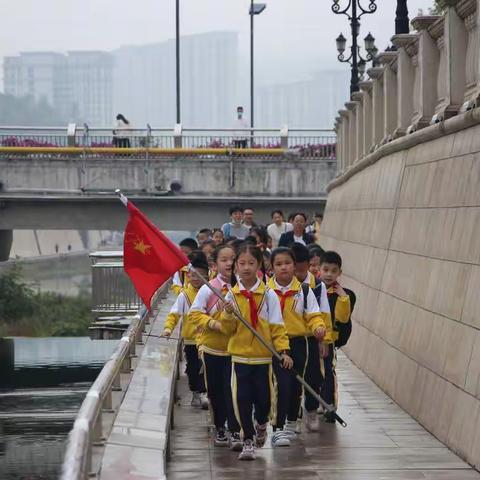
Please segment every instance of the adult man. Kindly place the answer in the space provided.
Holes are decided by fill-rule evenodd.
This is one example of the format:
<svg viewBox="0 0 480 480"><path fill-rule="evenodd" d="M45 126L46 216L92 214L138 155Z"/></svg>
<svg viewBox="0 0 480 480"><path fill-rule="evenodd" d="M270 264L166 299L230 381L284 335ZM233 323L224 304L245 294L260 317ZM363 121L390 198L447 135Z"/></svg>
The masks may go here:
<svg viewBox="0 0 480 480"><path fill-rule="evenodd" d="M305 245L305 246L309 244L314 243L315 240L313 235L305 232L306 222L307 224L307 218L305 214L300 212L296 214L293 219L293 230L289 232L282 234L279 241L279 246L283 246L290 247L294 243L299 243Z"/></svg>
<svg viewBox="0 0 480 480"><path fill-rule="evenodd" d="M250 229L257 226L253 219L254 215L254 210L251 208L245 208L243 212L243 225L244 225Z"/></svg>
<svg viewBox="0 0 480 480"><path fill-rule="evenodd" d="M226 240L227 239L232 237L243 240L249 235L250 229L246 226L242 224L243 216L243 210L240 206L235 206L228 209L231 217L231 221L224 224L221 228L223 232Z"/></svg>

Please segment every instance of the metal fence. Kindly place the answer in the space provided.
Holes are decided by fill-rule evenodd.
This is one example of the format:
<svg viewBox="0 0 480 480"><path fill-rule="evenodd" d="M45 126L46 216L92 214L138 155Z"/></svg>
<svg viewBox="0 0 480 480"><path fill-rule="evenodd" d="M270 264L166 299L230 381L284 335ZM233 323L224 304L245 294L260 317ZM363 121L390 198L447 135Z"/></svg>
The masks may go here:
<svg viewBox="0 0 480 480"><path fill-rule="evenodd" d="M195 149L249 148L298 150L306 156L334 159L336 155L336 137L332 129L289 129L285 126L281 129L257 128L253 129L215 128L182 128L181 124L172 128L151 128L116 131L105 128L90 128L86 125L81 127L72 124L67 127L16 127L12 126L0 127L0 147L39 147L126 148L168 149L172 148Z"/></svg>

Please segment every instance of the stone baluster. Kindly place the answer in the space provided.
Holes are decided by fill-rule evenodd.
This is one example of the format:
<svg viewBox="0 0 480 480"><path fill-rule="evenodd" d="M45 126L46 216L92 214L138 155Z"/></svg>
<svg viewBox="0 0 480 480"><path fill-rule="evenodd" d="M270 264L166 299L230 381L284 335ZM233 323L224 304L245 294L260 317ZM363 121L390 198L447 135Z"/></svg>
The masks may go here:
<svg viewBox="0 0 480 480"><path fill-rule="evenodd" d="M372 136L373 141L372 144L372 150L376 149L380 145L383 138L384 126L384 118L383 77L384 67L374 67L367 70L367 73L373 81L372 92L372 127L373 131Z"/></svg>
<svg viewBox="0 0 480 480"><path fill-rule="evenodd" d="M378 61L384 66L383 79L383 99L384 116L382 144L384 144L392 140L397 123L397 52L393 51L386 51L378 55Z"/></svg>
<svg viewBox="0 0 480 480"><path fill-rule="evenodd" d="M348 161L350 153L349 148L350 144L349 137L349 115L347 110L340 110L339 113L342 118L342 140L343 138L342 147L342 173L346 169L348 165Z"/></svg>
<svg viewBox="0 0 480 480"><path fill-rule="evenodd" d="M353 162L358 161L363 157L364 145L363 146L364 138L364 108L363 101L364 93L361 91L357 91L352 94L352 99L356 104L355 112L356 118L356 158Z"/></svg>
<svg viewBox="0 0 480 480"><path fill-rule="evenodd" d="M455 7L459 2L459 0L443 0L448 7L444 18L442 31L438 31L440 23L432 25L429 30L431 33L432 37L436 39L440 55L440 63L438 73L438 96L434 114L430 123L436 123L440 121L445 120L457 114L464 102L465 89L466 83L466 60L467 42L468 36L465 24L456 11Z"/></svg>
<svg viewBox="0 0 480 480"><path fill-rule="evenodd" d="M367 155L374 144L372 136L373 129L372 128L372 88L373 84L372 81L363 81L358 85L363 93L363 139L362 141L363 149L361 152L362 157Z"/></svg>
<svg viewBox="0 0 480 480"><path fill-rule="evenodd" d="M435 42L428 30L432 27L436 27L443 22L443 17L435 16L422 16L413 19L412 24L418 32L418 37L411 44L407 45L406 50L411 59L414 70L414 87L413 110L413 116L411 125L407 128L407 134L429 125L437 103L437 82L439 66L439 52Z"/></svg>
<svg viewBox="0 0 480 480"><path fill-rule="evenodd" d="M405 135L408 128L411 125L414 111L414 94L415 68L412 62L412 58L406 50L408 46L418 42L418 35L412 34L400 34L392 37L392 42L397 49L397 123L396 128L393 134L394 139Z"/></svg>
<svg viewBox="0 0 480 480"><path fill-rule="evenodd" d="M467 33L467 40L465 74L465 84L464 102L461 111L463 112L476 107L480 105L479 99L480 95L480 63L479 50L480 44L478 24L479 22L479 14L480 10L477 6L477 0L464 0L456 5L456 10L459 16L464 22Z"/></svg>
<svg viewBox="0 0 480 480"><path fill-rule="evenodd" d="M356 131L357 126L356 119L356 110L357 102L350 101L345 103L345 106L348 112L349 120L349 149L348 166L352 166L357 158L357 146L356 142L357 138Z"/></svg>

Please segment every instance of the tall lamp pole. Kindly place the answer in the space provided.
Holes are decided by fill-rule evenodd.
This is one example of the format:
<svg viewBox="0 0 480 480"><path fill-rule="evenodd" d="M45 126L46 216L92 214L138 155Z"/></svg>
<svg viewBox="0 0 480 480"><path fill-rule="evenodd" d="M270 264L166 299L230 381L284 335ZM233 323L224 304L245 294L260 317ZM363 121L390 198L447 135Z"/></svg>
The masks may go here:
<svg viewBox="0 0 480 480"><path fill-rule="evenodd" d="M179 124L181 123L181 102L180 79L180 6L179 4L180 0L176 0L176 123Z"/></svg>
<svg viewBox="0 0 480 480"><path fill-rule="evenodd" d="M254 116L254 16L262 13L266 9L266 4L262 3L256 3L252 0L249 11L250 19L250 118L250 126L252 130L252 142L253 140Z"/></svg>
<svg viewBox="0 0 480 480"><path fill-rule="evenodd" d="M343 63L349 63L351 66L351 75L350 92L351 94L359 90L360 74L363 75L367 62L373 59L378 51L375 46L375 38L369 33L364 40L367 54L364 59L360 54L360 47L358 44L358 38L360 27L360 19L363 15L374 13L377 9L376 0L368 0L369 4L365 7L362 6L362 0L349 0L346 7L342 7L339 0L333 0L332 11L336 14L342 14L347 16L350 22L351 30L351 53L349 57L345 58L344 54L346 47L346 39L342 33L336 38L337 49L339 53L338 60Z"/></svg>
<svg viewBox="0 0 480 480"><path fill-rule="evenodd" d="M409 34L409 22L408 11L407 0L397 0L396 16L395 21L395 34Z"/></svg>

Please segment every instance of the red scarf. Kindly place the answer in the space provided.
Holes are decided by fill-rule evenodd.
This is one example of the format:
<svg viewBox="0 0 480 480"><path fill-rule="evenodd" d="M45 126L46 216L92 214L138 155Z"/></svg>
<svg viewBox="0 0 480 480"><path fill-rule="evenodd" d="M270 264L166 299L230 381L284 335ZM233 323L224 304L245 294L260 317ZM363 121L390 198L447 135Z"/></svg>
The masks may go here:
<svg viewBox="0 0 480 480"><path fill-rule="evenodd" d="M256 303L254 298L254 294L251 291L247 290L240 290L240 294L244 296L244 297L248 299L250 311L250 317L253 328L255 329L257 328L258 320L258 307Z"/></svg>
<svg viewBox="0 0 480 480"><path fill-rule="evenodd" d="M289 290L284 293L283 294L281 290L275 290L275 293L279 296L280 300L281 310L283 314L283 312L285 307L286 299L293 296L298 293L296 290Z"/></svg>

